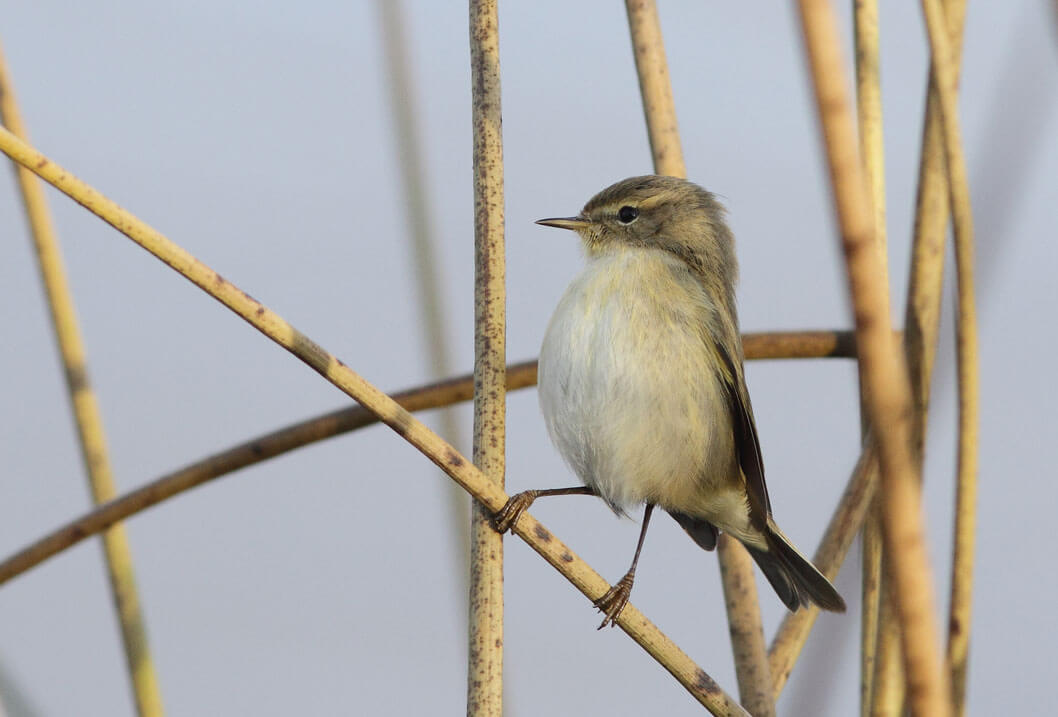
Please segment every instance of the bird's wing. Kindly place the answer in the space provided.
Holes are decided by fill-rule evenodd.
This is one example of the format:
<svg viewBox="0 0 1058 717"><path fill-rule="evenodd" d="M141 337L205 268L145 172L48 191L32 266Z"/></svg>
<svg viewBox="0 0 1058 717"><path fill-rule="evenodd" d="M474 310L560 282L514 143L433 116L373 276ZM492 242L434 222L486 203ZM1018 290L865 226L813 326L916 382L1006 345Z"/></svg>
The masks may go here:
<svg viewBox="0 0 1058 717"><path fill-rule="evenodd" d="M667 511L700 547L708 551L714 550L717 543L718 535L716 527L704 519L696 518L684 513Z"/></svg>
<svg viewBox="0 0 1058 717"><path fill-rule="evenodd" d="M755 526L763 531L772 512L765 481L763 462L750 400L744 379L741 356L732 356L721 342L715 342L715 350L726 370L723 379L731 413L736 447L740 466L745 477L751 521Z"/></svg>

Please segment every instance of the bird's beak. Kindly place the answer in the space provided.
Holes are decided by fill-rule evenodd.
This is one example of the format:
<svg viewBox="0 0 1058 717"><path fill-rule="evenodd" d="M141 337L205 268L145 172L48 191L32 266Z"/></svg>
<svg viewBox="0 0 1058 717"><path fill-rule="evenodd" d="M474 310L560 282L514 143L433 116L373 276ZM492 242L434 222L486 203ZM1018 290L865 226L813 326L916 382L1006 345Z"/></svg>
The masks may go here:
<svg viewBox="0 0 1058 717"><path fill-rule="evenodd" d="M549 218L537 220L535 223L541 225L577 231L587 229L591 223L588 219L578 216L579 217L556 218Z"/></svg>

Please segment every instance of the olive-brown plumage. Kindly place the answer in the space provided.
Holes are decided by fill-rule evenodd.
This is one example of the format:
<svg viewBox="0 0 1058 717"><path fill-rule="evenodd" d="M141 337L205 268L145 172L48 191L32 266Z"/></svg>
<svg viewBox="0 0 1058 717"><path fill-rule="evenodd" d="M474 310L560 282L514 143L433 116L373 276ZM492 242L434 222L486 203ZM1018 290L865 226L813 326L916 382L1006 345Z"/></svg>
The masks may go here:
<svg viewBox="0 0 1058 717"><path fill-rule="evenodd" d="M655 505L670 513L699 546L711 551L721 530L742 541L789 610L811 603L829 610L844 611L844 602L826 578L786 540L772 517L758 438L743 370L743 354L735 304L737 263L723 208L712 194L684 179L650 175L622 180L594 196L577 217L539 220L539 224L575 230L583 240L588 263L563 295L546 332L540 357L538 383L541 406L552 441L586 487L530 492L514 497L497 518L499 528L507 528L537 495L577 492L599 495L617 512L644 502L647 508L636 554L628 574L597 603L612 625L627 601L650 516Z"/></svg>

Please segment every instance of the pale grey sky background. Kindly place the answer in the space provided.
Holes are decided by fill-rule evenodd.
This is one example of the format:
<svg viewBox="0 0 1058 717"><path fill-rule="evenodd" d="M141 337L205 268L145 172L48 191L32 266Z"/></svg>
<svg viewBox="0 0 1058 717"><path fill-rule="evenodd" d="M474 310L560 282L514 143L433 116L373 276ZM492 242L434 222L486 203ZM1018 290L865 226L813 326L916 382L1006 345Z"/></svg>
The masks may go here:
<svg viewBox="0 0 1058 717"><path fill-rule="evenodd" d="M429 378L414 297L375 5L368 3L113 2L90 4L5 2L0 34L32 140L42 151L150 223L279 313L384 390L413 386ZM245 470L153 509L127 524L164 701L171 715L460 714L465 710L465 604L454 581L442 475L384 427L375 427ZM982 397L979 545L970 682L970 714L1031 714L1050 701L1055 659L1053 515L1058 491L1046 450L1053 443L1056 178L1058 174L1058 34L1051 2L969 3L961 108L978 228ZM851 321L793 3L669 2L660 8L689 176L726 200L742 266L740 310L744 330L848 327ZM126 490L235 442L348 402L338 391L167 268L67 199L50 192L120 484ZM509 359L535 357L550 312L581 261L574 237L532 225L535 218L573 213L602 186L651 167L623 6L619 3L503 2L500 16L507 210ZM86 509L88 500L59 367L12 174L0 172L0 316L6 336L0 356L0 456L0 552L7 554ZM677 683L619 631L596 632L597 617L586 600L517 539L507 541L507 701L512 714L698 714L699 709ZM93 540L0 588L0 665L35 715L131 715L133 707L98 546ZM812 553L857 456L858 425L854 367L847 361L752 363L747 370L777 519L800 547ZM416 92L453 345L461 372L472 367L472 202L468 36L466 3L407 2ZM669 520L657 520L646 543L633 600L731 693L736 691L715 555L702 552ZM901 318L927 58L918 3L882 3L883 67L893 291ZM836 582L851 605L847 616L823 616L779 705L781 715L849 715L858 700L858 558L852 557ZM955 421L950 321L945 321L929 440L926 495L940 611L947 605ZM639 527L589 499L540 502L533 512L610 580L624 574ZM547 440L533 390L509 396L509 489L569 485L572 477ZM784 614L781 604L762 583L764 620L769 637Z"/></svg>

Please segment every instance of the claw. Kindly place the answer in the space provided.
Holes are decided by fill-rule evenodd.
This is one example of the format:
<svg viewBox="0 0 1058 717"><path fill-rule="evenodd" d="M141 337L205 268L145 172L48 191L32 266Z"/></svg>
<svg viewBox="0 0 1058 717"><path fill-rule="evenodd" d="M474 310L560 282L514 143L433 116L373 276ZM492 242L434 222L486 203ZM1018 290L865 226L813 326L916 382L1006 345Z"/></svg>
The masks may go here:
<svg viewBox="0 0 1058 717"><path fill-rule="evenodd" d="M521 516L532 504L539 495L539 491L529 490L517 494L509 498L507 502L493 517L493 523L496 530L502 534L511 530Z"/></svg>
<svg viewBox="0 0 1058 717"><path fill-rule="evenodd" d="M598 629L606 627L608 622L611 627L615 626L617 620L629 600L634 580L634 571L631 571L624 576L606 593L594 602L595 608L604 613L604 619Z"/></svg>

